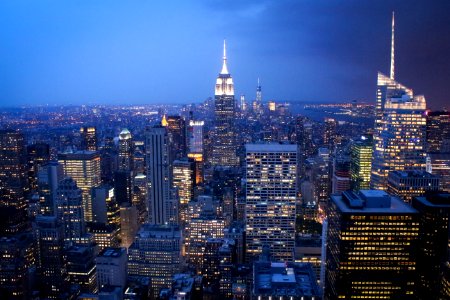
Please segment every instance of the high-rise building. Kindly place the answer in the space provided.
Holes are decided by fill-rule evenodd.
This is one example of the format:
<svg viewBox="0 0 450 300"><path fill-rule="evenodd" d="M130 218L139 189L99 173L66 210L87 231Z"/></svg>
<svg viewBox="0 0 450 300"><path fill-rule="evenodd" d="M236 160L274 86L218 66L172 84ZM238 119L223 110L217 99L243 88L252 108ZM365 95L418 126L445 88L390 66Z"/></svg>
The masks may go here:
<svg viewBox="0 0 450 300"><path fill-rule="evenodd" d="M92 126L85 126L80 128L81 139L81 150L96 151L97 151L98 144L97 139L96 127Z"/></svg>
<svg viewBox="0 0 450 300"><path fill-rule="evenodd" d="M195 178L195 162L191 159L186 159L182 160L175 160L173 163L173 186L177 189L179 202L179 206L180 218L182 223L186 221L186 216L187 212L188 202L192 200L194 196Z"/></svg>
<svg viewBox="0 0 450 300"><path fill-rule="evenodd" d="M245 211L246 217L246 260L251 261L262 252L262 247L266 245L270 247L272 256L283 261L292 261L294 257L296 205L297 189L297 146L285 144L246 144L246 207Z"/></svg>
<svg viewBox="0 0 450 300"><path fill-rule="evenodd" d="M96 187L92 189L93 209L93 222L101 223L107 225L113 225L119 227L120 223L120 219L119 206L115 198L114 194L114 190L111 186L107 185L101 185L103 186Z"/></svg>
<svg viewBox="0 0 450 300"><path fill-rule="evenodd" d="M36 190L38 186L37 181L38 169L45 164L49 162L50 158L50 148L48 144L44 143L35 143L27 146L27 168L28 182L31 190Z"/></svg>
<svg viewBox="0 0 450 300"><path fill-rule="evenodd" d="M350 168L351 184L351 188L356 191L363 189L370 189L370 184L371 168L373 149L373 140L371 136L367 137L363 135L359 140L355 141L351 146L351 163Z"/></svg>
<svg viewBox="0 0 450 300"><path fill-rule="evenodd" d="M121 229L120 233L121 239L121 246L127 248L133 243L136 234L139 229L139 216L138 211L136 206L128 204L129 203L124 203L120 208L120 227Z"/></svg>
<svg viewBox="0 0 450 300"><path fill-rule="evenodd" d="M335 119L331 118L325 118L324 124L325 122L324 128L323 143L324 147L326 147L332 151L333 151L335 143L336 135L336 129L337 123Z"/></svg>
<svg viewBox="0 0 450 300"><path fill-rule="evenodd" d="M397 196L407 203L411 204L412 199L415 197L422 196L428 191L439 191L439 177L436 176L424 171L393 171L389 172L388 179L388 184L387 191L389 194Z"/></svg>
<svg viewBox="0 0 450 300"><path fill-rule="evenodd" d="M427 111L426 116L426 134L427 146L426 150L429 154L431 152L446 153L450 152L450 112L446 111Z"/></svg>
<svg viewBox="0 0 450 300"><path fill-rule="evenodd" d="M237 149L235 131L235 123L236 105L234 95L234 86L232 78L228 71L227 64L226 50L225 41L224 43L223 64L222 69L216 81L215 90L215 126L213 147L212 160L212 165L229 166L238 166L239 164L238 158L236 152Z"/></svg>
<svg viewBox="0 0 450 300"><path fill-rule="evenodd" d="M118 156L119 160L118 164L119 170L127 171L129 172L133 170L133 143L131 134L129 130L125 128L120 132L119 137L119 151Z"/></svg>
<svg viewBox="0 0 450 300"><path fill-rule="evenodd" d="M314 152L313 135L313 128L312 123L308 121L305 117L300 116L296 118L295 130L297 143L299 150L299 164L298 162L299 168L299 178L303 178L305 175L305 170L306 172L305 165L306 159L311 156Z"/></svg>
<svg viewBox="0 0 450 300"><path fill-rule="evenodd" d="M27 184L26 167L26 155L25 142L23 134L19 132L11 130L0 130L0 190L1 220L5 222L5 226L2 225L0 235L17 233L26 227L26 210L27 206L26 201Z"/></svg>
<svg viewBox="0 0 450 300"><path fill-rule="evenodd" d="M430 173L439 177L440 179L440 190L450 192L450 152L448 153L428 153L426 160L426 170Z"/></svg>
<svg viewBox="0 0 450 300"><path fill-rule="evenodd" d="M332 188L332 193L341 193L346 190L350 189L350 160L348 156L343 155L335 157L333 165Z"/></svg>
<svg viewBox="0 0 450 300"><path fill-rule="evenodd" d="M181 233L179 227L168 225L160 225L144 224L137 234L134 242L128 250L128 275L132 276L136 275L150 277L151 279L151 286L155 298L159 296L159 293L162 288L169 288L172 282L172 278L174 274L179 272L181 255Z"/></svg>
<svg viewBox="0 0 450 300"><path fill-rule="evenodd" d="M146 128L146 154L147 168L148 190L148 212L149 222L152 224L165 224L169 222L170 208L170 184L171 182L169 168L169 143L166 127L160 126Z"/></svg>
<svg viewBox="0 0 450 300"><path fill-rule="evenodd" d="M48 163L43 165L39 169L37 176L37 182L39 195L40 199L40 203L41 213L44 215L55 215L57 210L56 203L58 183L63 177L63 171L62 167L57 161L52 161Z"/></svg>
<svg viewBox="0 0 450 300"><path fill-rule="evenodd" d="M374 147L371 177L371 188L377 189L386 190L388 172L396 170L425 170L425 164L426 112L426 101L424 96L414 96L412 89L406 87L394 80L394 19L393 17L392 29L391 77L378 72L375 128L374 141Z"/></svg>
<svg viewBox="0 0 450 300"><path fill-rule="evenodd" d="M166 120L167 124L166 128L167 128L168 135L170 147L169 152L169 157L170 163L177 159L185 157L187 152L186 149L187 145L186 140L186 123L184 119L180 116L167 116Z"/></svg>
<svg viewBox="0 0 450 300"><path fill-rule="evenodd" d="M77 186L82 190L84 216L87 222L92 222L93 219L92 214L92 208L91 189L100 185L101 181L100 156L98 152L92 151L79 151L72 153L63 153L58 155L58 161L63 167L64 175L70 177L75 181Z"/></svg>
<svg viewBox="0 0 450 300"><path fill-rule="evenodd" d="M86 232L83 204L82 191L78 188L76 183L72 178L68 177L60 181L58 186L56 203L58 220L62 222L64 229L64 236L66 241L78 242Z"/></svg>
<svg viewBox="0 0 450 300"><path fill-rule="evenodd" d="M64 229L61 222L54 216L36 216L36 231L37 253L37 268L39 276L39 283L40 291L44 297L59 299L63 299L68 287L68 278L63 250L64 250Z"/></svg>
<svg viewBox="0 0 450 300"><path fill-rule="evenodd" d="M438 193L430 193L424 196L413 198L412 205L420 214L420 225L417 264L416 272L418 276L417 287L417 299L445 299L440 297L441 281L446 269L446 264L448 260L448 242L449 228L450 206L450 194Z"/></svg>
<svg viewBox="0 0 450 300"><path fill-rule="evenodd" d="M326 260L325 299L375 298L392 299L414 299L416 271L416 248L418 240L419 226L419 216L417 211L396 197L379 190L360 190L358 194L348 190L341 195L332 195L328 222Z"/></svg>
<svg viewBox="0 0 450 300"><path fill-rule="evenodd" d="M188 128L188 146L189 153L196 153L203 154L203 137L204 121L200 121L190 120Z"/></svg>
<svg viewBox="0 0 450 300"><path fill-rule="evenodd" d="M126 286L127 272L127 252L126 248L112 248L108 247L103 249L96 258L96 262L97 276L98 285L100 289L104 286L108 285L121 287L121 289L123 292Z"/></svg>
<svg viewBox="0 0 450 300"><path fill-rule="evenodd" d="M74 245L67 249L65 253L67 260L67 270L69 277L69 281L71 285L78 288L81 293L97 293L98 291L96 268L95 259L95 246L89 243L87 244L80 244Z"/></svg>

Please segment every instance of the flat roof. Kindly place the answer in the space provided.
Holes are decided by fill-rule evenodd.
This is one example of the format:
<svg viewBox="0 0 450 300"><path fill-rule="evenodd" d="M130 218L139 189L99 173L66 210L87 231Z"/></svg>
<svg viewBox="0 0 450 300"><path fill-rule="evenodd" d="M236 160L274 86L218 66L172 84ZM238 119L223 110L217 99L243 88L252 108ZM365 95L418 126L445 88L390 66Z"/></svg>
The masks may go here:
<svg viewBox="0 0 450 300"><path fill-rule="evenodd" d="M338 207L341 212L346 213L361 213L368 214L366 213L377 214L415 214L419 212L399 198L394 196L390 195L390 207L368 207L364 206L358 207L352 207L347 204L342 195L331 195L332 200ZM383 191L379 190L363 190L359 192L364 194L367 198L380 198L386 195L387 193Z"/></svg>
<svg viewBox="0 0 450 300"><path fill-rule="evenodd" d="M262 143L260 144L245 144L246 151L249 152L297 152L297 145L295 144L291 144L271 143Z"/></svg>

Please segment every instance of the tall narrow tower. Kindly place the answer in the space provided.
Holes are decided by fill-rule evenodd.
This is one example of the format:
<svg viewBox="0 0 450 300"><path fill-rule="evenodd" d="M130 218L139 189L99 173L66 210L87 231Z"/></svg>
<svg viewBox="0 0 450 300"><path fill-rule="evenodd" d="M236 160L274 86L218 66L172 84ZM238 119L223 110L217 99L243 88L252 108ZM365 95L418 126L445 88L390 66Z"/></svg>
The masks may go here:
<svg viewBox="0 0 450 300"><path fill-rule="evenodd" d="M394 80L394 16L393 14L392 25L391 58L390 77L378 72L374 143L373 160L371 174L371 188L376 189L387 190L387 176L390 171L401 170L423 170L425 167L425 145L426 123L425 113L426 107L426 101L424 96L414 96L413 90L407 87Z"/></svg>
<svg viewBox="0 0 450 300"><path fill-rule="evenodd" d="M239 163L236 153L236 137L234 131L235 113L236 105L234 95L234 86L232 78L228 71L227 64L226 49L226 45L224 40L223 61L222 69L216 81L215 90L215 140L213 146L212 165L229 166L237 166Z"/></svg>

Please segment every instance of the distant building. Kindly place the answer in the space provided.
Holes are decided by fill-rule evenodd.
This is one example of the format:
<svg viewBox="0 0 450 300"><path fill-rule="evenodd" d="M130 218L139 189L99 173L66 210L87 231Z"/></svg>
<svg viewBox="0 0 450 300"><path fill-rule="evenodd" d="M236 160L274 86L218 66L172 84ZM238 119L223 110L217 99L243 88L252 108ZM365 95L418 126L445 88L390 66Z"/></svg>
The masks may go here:
<svg viewBox="0 0 450 300"><path fill-rule="evenodd" d="M78 188L77 184L72 178L68 177L60 181L57 190L57 217L62 223L64 230L64 238L70 245L70 242L79 242L86 232L86 227L84 215L83 205L82 190Z"/></svg>
<svg viewBox="0 0 450 300"><path fill-rule="evenodd" d="M92 211L91 189L100 185L101 181L100 156L98 152L92 151L79 151L72 153L62 153L58 155L58 162L63 166L64 175L72 178L76 183L78 187L82 190L84 214L87 222L93 222Z"/></svg>
<svg viewBox="0 0 450 300"><path fill-rule="evenodd" d="M126 248L111 248L110 247L103 249L99 254L96 259L97 277L98 284L100 289L105 286L119 286L123 292L126 286L127 274L127 253Z"/></svg>
<svg viewBox="0 0 450 300"><path fill-rule="evenodd" d="M97 151L98 149L98 143L97 136L96 127L92 126L85 126L80 128L81 140L81 150L93 151Z"/></svg>
<svg viewBox="0 0 450 300"><path fill-rule="evenodd" d="M450 192L450 152L448 153L428 153L426 161L426 170L430 173L439 177L440 181L440 190Z"/></svg>
<svg viewBox="0 0 450 300"><path fill-rule="evenodd" d="M429 153L435 152L436 153L450 153L450 112L446 111L427 111L426 116L426 136L427 146L426 151Z"/></svg>
<svg viewBox="0 0 450 300"><path fill-rule="evenodd" d="M67 270L69 277L69 281L71 285L79 287L79 291L82 293L97 293L98 291L97 278L95 260L95 246L91 244L79 244L72 246L66 250L65 254L67 258Z"/></svg>
<svg viewBox="0 0 450 300"><path fill-rule="evenodd" d="M294 257L296 205L297 189L297 145L274 144L246 144L246 208L245 212L246 218L246 261L251 262L261 253L263 245L270 246L272 256L277 259L285 261L293 261Z"/></svg>
<svg viewBox="0 0 450 300"><path fill-rule="evenodd" d="M387 192L390 194L395 195L399 197L404 201L411 204L413 198L424 195L428 191L439 191L439 178L436 176L424 171L394 171L389 173L388 177L388 181Z"/></svg>
<svg viewBox="0 0 450 300"><path fill-rule="evenodd" d="M376 297L382 297L386 299L409 299L413 297L415 289L418 236L419 232L419 212L397 198L379 190L362 190L357 194L348 190L341 195L332 195L328 223L326 259L325 299Z"/></svg>
<svg viewBox="0 0 450 300"><path fill-rule="evenodd" d="M351 146L351 161L350 165L351 187L353 190L357 191L370 188L370 184L371 170L373 150L373 138L371 137L362 136L359 140L355 141Z"/></svg>
<svg viewBox="0 0 450 300"><path fill-rule="evenodd" d="M118 164L119 170L131 172L133 169L133 143L132 136L129 130L125 128L120 132L119 137L119 151L118 156L119 160Z"/></svg>

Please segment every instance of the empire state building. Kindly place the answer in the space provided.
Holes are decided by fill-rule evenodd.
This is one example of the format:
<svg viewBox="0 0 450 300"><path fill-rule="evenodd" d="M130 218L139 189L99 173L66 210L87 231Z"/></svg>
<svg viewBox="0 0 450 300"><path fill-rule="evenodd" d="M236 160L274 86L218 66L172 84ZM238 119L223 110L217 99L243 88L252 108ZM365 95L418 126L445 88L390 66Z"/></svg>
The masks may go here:
<svg viewBox="0 0 450 300"><path fill-rule="evenodd" d="M236 135L234 131L235 113L236 105L234 95L234 86L232 78L228 71L227 64L226 49L226 45L224 40L223 64L222 69L216 81L215 90L215 132L213 146L212 164L215 166L239 166L239 161L236 152Z"/></svg>

